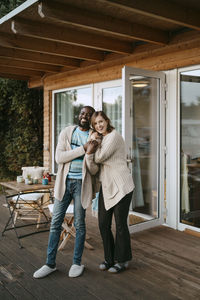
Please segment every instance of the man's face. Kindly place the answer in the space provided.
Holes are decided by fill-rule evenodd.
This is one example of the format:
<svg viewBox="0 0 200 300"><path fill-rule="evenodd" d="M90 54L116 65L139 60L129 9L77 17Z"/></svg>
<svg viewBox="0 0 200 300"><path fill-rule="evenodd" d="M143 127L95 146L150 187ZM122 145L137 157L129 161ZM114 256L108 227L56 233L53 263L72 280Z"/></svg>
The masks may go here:
<svg viewBox="0 0 200 300"><path fill-rule="evenodd" d="M79 121L78 125L83 129L88 130L90 127L90 123L91 117L93 113L93 112L90 108L86 107L85 107L81 109L79 116Z"/></svg>

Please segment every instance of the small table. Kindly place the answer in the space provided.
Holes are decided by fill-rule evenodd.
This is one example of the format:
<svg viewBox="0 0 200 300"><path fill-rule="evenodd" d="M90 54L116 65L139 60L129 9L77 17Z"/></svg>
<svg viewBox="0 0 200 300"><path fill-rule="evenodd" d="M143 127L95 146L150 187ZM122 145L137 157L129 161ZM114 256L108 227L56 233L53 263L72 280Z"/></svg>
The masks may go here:
<svg viewBox="0 0 200 300"><path fill-rule="evenodd" d="M19 183L15 181L11 181L7 182L0 182L0 184L4 189L7 188L13 190L15 193L11 195L6 195L6 202L9 209L10 215L8 220L2 232L2 237L6 231L10 230L14 230L19 244L20 248L22 248L22 246L19 239L29 236L33 234L49 231L49 229L44 230L36 231L23 235L19 235L17 231L18 228L26 227L29 226L36 225L36 223L28 224L24 225L16 226L14 220L14 213L19 201L21 195L27 194L38 193L49 193L50 195L50 200L52 200L53 196L54 182L49 182L49 184L48 185L44 185L40 182L37 184L27 185L24 183ZM11 206L11 202L10 197L11 199L15 196L17 196L17 199L12 207ZM40 224L49 224L50 220L49 219L45 222L39 223ZM23 201L28 204L29 203L24 200Z"/></svg>

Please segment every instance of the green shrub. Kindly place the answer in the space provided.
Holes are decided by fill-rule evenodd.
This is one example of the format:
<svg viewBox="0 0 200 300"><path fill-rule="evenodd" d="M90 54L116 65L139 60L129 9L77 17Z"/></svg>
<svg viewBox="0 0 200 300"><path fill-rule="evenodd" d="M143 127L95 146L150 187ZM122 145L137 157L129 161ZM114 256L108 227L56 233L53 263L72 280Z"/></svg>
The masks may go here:
<svg viewBox="0 0 200 300"><path fill-rule="evenodd" d="M23 166L43 165L43 94L42 90L30 89L27 88L27 82L7 79L0 79L0 178L15 178L17 175L22 173L21 168Z"/></svg>
<svg viewBox="0 0 200 300"><path fill-rule="evenodd" d="M0 18L2 17L20 5L26 1L24 0L1 0L0 3Z"/></svg>

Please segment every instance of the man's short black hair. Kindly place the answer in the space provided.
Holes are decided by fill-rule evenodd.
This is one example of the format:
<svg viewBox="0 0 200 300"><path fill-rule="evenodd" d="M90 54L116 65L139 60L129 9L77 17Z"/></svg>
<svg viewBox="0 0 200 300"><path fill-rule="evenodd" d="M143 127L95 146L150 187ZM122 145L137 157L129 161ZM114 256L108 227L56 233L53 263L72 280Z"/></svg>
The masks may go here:
<svg viewBox="0 0 200 300"><path fill-rule="evenodd" d="M86 108L90 109L93 114L95 111L95 109L91 106L83 106L85 107L81 107L83 108L81 109Z"/></svg>

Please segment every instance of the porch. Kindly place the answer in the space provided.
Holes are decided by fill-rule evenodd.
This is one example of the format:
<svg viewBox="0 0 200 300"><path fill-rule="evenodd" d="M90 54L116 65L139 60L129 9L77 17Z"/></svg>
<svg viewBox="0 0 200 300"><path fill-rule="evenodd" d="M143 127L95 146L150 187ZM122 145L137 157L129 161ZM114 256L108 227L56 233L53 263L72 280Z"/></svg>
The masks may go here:
<svg viewBox="0 0 200 300"><path fill-rule="evenodd" d="M109 299L176 299L200 299L200 261L199 257L200 249L200 238L162 226L135 234L131 236L133 255L133 259L128 270L126 272L116 275L109 274L108 272L102 272L98 270L98 264L103 260L103 251L97 224L97 219L91 215L90 210L87 210L87 231L90 237L90 243L94 246L95 250L91 250L85 249L83 257L83 263L86 267L83 276L74 279L67 276L67 273L70 267L73 253L73 238L71 238L63 251L59 251L57 257L57 265L58 271L46 278L41 280L33 279L32 275L34 271L44 263L45 259L48 236L48 232L30 236L21 240L24 248L20 249L14 232L10 231L6 232L6 236L0 238L0 299L7 299L100 299L106 300ZM8 213L7 208L3 207L4 198L1 194L0 199L0 230L1 232L8 217ZM32 230L25 228L24 231Z"/></svg>

